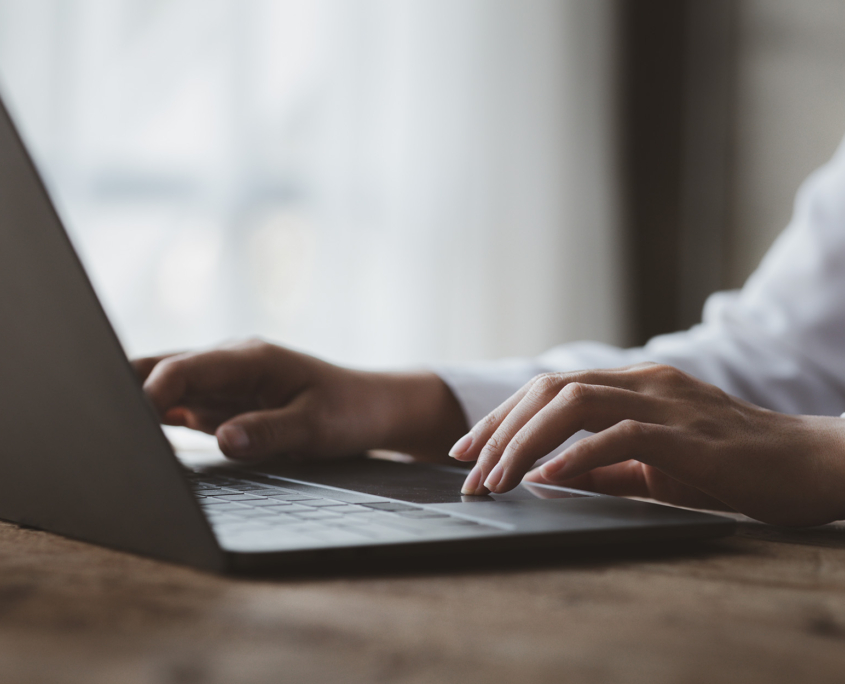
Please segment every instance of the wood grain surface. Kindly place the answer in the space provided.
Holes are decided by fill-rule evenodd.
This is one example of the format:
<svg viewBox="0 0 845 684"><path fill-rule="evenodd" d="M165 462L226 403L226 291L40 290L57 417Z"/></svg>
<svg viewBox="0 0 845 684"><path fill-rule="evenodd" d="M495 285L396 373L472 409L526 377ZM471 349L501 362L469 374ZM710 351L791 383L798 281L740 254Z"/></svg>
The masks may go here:
<svg viewBox="0 0 845 684"><path fill-rule="evenodd" d="M247 579L215 576L0 523L0 682L118 683L357 682L561 682L820 683L845 681L845 524L802 531L782 530L745 522L733 538L671 548L646 547L569 552L567 556L478 559L464 568L450 565L349 575L341 567L324 576Z"/></svg>

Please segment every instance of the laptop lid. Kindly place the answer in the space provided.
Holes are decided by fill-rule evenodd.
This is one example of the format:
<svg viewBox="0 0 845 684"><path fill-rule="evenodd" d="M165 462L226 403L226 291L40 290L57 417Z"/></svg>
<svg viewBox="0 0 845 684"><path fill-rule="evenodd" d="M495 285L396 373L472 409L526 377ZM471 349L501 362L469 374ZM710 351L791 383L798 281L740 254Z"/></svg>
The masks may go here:
<svg viewBox="0 0 845 684"><path fill-rule="evenodd" d="M0 100L0 518L84 540L213 570L223 569L223 555L180 470L177 461L103 311L4 104Z"/></svg>

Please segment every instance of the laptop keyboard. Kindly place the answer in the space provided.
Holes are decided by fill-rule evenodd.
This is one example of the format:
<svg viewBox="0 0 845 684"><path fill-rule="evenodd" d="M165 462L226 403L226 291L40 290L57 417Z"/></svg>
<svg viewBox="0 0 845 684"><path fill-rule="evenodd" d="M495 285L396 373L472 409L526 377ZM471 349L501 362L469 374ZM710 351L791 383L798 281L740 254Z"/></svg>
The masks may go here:
<svg viewBox="0 0 845 684"><path fill-rule="evenodd" d="M188 479L203 510L224 547L234 550L267 550L332 545L355 545L392 541L476 536L479 532L495 532L499 528L419 506L355 492L339 491L284 481L285 486L280 486L277 480L260 476L230 477L214 473L188 473Z"/></svg>

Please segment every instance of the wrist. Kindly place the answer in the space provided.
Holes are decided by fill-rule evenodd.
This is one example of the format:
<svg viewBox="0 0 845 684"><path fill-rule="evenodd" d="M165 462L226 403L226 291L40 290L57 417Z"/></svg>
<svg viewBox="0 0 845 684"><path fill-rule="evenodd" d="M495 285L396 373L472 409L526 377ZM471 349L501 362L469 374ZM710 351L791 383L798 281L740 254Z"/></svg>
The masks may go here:
<svg viewBox="0 0 845 684"><path fill-rule="evenodd" d="M370 381L375 387L375 395L373 423L376 427L375 434L376 448L406 453L422 460L433 460L448 462L448 451L454 442L468 430L467 422L459 402L444 381L433 372L370 373Z"/></svg>
<svg viewBox="0 0 845 684"><path fill-rule="evenodd" d="M824 524L828 522L845 519L845 497L842 492L845 488L845 419L820 416L799 416L805 437L800 451L804 454L804 471L808 473L812 487L807 493L807 507L811 522L800 520L801 524Z"/></svg>

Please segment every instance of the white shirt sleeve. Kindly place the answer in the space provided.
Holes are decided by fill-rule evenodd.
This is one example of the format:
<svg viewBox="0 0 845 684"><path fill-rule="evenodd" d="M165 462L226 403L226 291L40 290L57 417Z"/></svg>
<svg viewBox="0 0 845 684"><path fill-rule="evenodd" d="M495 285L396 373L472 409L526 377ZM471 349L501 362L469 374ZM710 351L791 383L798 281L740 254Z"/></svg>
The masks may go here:
<svg viewBox="0 0 845 684"><path fill-rule="evenodd" d="M533 377L543 372L615 367L646 361L670 364L755 404L785 413L839 416L845 408L845 140L832 159L807 179L797 194L793 218L741 291L714 293L705 304L702 322L689 330L653 338L642 348L622 349L603 344L582 342L558 346L533 359L508 359L435 369L456 394L471 426Z"/></svg>

